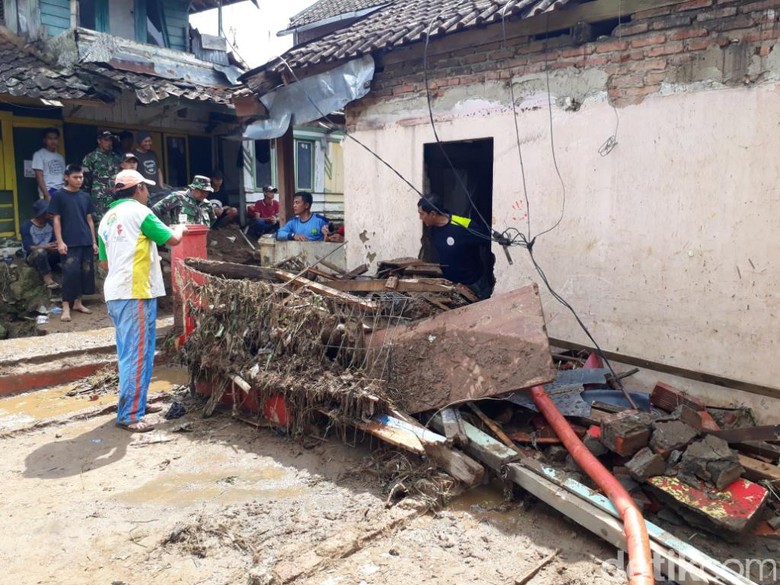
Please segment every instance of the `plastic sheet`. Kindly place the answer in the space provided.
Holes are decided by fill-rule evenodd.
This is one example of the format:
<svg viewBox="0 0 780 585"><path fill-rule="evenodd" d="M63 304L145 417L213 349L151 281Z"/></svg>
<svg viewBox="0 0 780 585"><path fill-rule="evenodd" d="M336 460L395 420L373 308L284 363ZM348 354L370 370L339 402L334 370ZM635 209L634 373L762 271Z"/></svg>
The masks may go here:
<svg viewBox="0 0 780 585"><path fill-rule="evenodd" d="M269 113L268 119L259 121L249 125L244 131L243 138L249 140L258 140L278 138L285 133L290 124L301 124L322 118L325 115L341 110L345 105L366 95L369 91L374 72L374 62L370 54L323 73L305 78L300 81L277 89L263 96L260 101L265 105Z"/></svg>

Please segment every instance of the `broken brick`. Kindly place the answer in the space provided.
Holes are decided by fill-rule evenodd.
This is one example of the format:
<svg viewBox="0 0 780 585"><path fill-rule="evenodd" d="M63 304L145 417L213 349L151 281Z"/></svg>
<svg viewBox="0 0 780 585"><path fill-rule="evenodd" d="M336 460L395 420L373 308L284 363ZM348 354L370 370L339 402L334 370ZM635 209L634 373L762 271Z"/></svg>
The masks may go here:
<svg viewBox="0 0 780 585"><path fill-rule="evenodd" d="M707 410L696 410L685 404L680 406L679 416L680 414L680 419L692 427L699 431L716 431L720 430L720 426L716 422Z"/></svg>
<svg viewBox="0 0 780 585"><path fill-rule="evenodd" d="M651 403L661 409L671 413L679 406L684 404L697 411L706 410L706 405L699 399L691 396L682 391L662 382L657 382L650 396Z"/></svg>
<svg viewBox="0 0 780 585"><path fill-rule="evenodd" d="M682 421L676 420L667 422L657 422L653 425L654 429L650 443L650 447L657 453L666 459L672 451L682 449L692 442L698 435L697 430Z"/></svg>
<svg viewBox="0 0 780 585"><path fill-rule="evenodd" d="M632 478L639 482L643 482L652 476L663 474L666 468L666 463L662 457L646 447L637 452L631 460L625 464Z"/></svg>
<svg viewBox="0 0 780 585"><path fill-rule="evenodd" d="M608 416L602 421L600 441L610 450L623 456L630 456L647 446L651 433L652 416L648 413L632 411L623 411L623 412Z"/></svg>
<svg viewBox="0 0 780 585"><path fill-rule="evenodd" d="M660 500L682 516L688 523L709 531L721 537L733 540L759 522L768 497L768 491L761 486L744 479L737 480L721 491L707 490L684 483L680 479L663 476L656 476L648 479L647 485Z"/></svg>
<svg viewBox="0 0 780 585"><path fill-rule="evenodd" d="M683 455L678 476L681 480L692 485L697 486L700 481L708 482L720 490L739 479L745 470L741 465L737 453L730 449L727 442L712 435L707 435L704 439L690 445Z"/></svg>

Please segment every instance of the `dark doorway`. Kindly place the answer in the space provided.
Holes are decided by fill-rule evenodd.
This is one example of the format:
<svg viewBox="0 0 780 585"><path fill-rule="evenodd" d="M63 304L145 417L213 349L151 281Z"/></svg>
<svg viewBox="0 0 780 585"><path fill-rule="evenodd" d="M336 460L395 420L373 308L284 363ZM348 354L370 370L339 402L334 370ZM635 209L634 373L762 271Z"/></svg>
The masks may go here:
<svg viewBox="0 0 780 585"><path fill-rule="evenodd" d="M492 138L460 141L428 144L424 145L424 167L426 191L440 196L447 211L451 214L471 219L471 226L488 235L490 226L485 226L484 222L492 223L492 198L494 142ZM422 245L420 257L428 262L439 262L429 237L429 228L423 227ZM490 247L490 240L485 239L484 249L480 249L481 260L486 272L492 277L494 260Z"/></svg>

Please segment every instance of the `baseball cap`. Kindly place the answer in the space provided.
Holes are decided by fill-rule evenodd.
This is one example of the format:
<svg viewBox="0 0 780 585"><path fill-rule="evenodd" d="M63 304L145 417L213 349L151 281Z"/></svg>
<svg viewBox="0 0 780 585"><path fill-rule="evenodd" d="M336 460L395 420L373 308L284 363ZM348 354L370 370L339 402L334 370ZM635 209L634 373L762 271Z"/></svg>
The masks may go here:
<svg viewBox="0 0 780 585"><path fill-rule="evenodd" d="M194 175L192 182L189 186L190 189L196 189L204 191L213 193L214 191L211 185L211 181L208 177L201 175Z"/></svg>
<svg viewBox="0 0 780 585"><path fill-rule="evenodd" d="M129 169L119 172L116 176L115 181L115 189L125 189L136 186L141 183L145 183L148 185L155 185L155 182L144 178L138 171Z"/></svg>
<svg viewBox="0 0 780 585"><path fill-rule="evenodd" d="M110 131L109 130L106 130L98 132L98 139L102 139L107 138L113 139L114 138L114 134Z"/></svg>
<svg viewBox="0 0 780 585"><path fill-rule="evenodd" d="M35 218L42 216L48 212L48 202L42 199L38 199L33 205L33 210Z"/></svg>
<svg viewBox="0 0 780 585"><path fill-rule="evenodd" d="M263 187L263 192L272 192L277 193L278 191L279 190L275 187L271 185L267 185Z"/></svg>
<svg viewBox="0 0 780 585"><path fill-rule="evenodd" d="M131 159L138 161L137 156L132 153L126 153L124 156L124 160L126 161Z"/></svg>

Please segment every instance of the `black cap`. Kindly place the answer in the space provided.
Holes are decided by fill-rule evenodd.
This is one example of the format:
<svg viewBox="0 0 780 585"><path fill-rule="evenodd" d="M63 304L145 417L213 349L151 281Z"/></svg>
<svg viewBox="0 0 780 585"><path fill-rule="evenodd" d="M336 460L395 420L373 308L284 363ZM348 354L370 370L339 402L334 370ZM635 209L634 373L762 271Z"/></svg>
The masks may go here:
<svg viewBox="0 0 780 585"><path fill-rule="evenodd" d="M48 211L48 202L43 199L38 199L33 205L34 218L37 218L47 213Z"/></svg>
<svg viewBox="0 0 780 585"><path fill-rule="evenodd" d="M275 187L271 185L267 185L263 187L263 192L272 192L277 193L278 191L279 190Z"/></svg>
<svg viewBox="0 0 780 585"><path fill-rule="evenodd" d="M107 130L103 130L105 131L99 131L98 134L98 139L109 138L114 139L114 135L111 131Z"/></svg>

